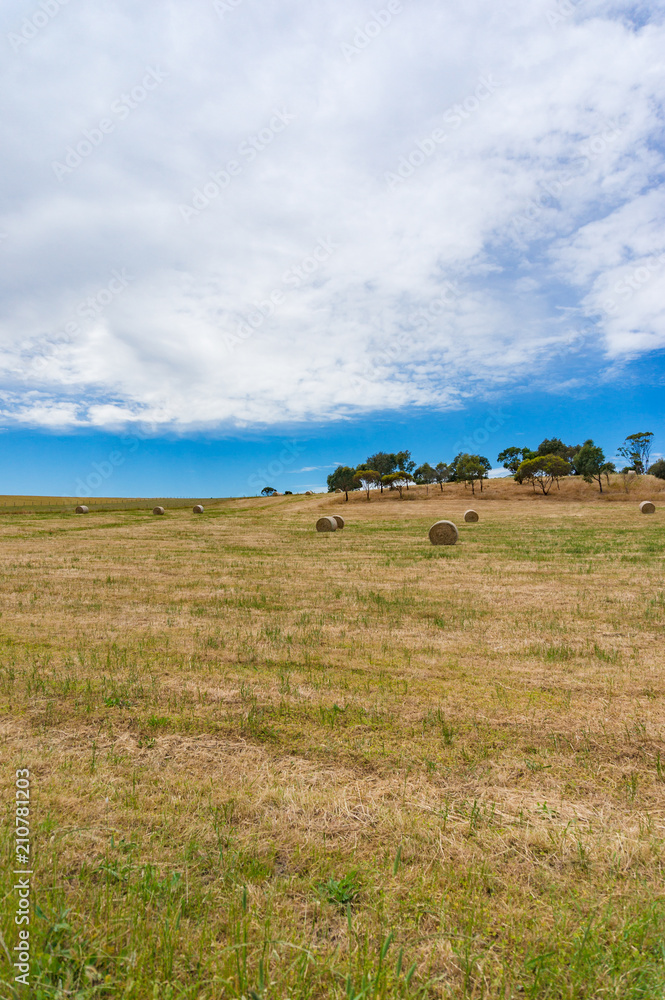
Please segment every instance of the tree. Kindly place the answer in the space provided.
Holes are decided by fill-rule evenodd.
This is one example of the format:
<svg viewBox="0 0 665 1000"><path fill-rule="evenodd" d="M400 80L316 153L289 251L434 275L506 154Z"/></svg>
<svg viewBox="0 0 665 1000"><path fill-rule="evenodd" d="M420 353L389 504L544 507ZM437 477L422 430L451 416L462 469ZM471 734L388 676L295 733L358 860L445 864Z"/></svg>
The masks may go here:
<svg viewBox="0 0 665 1000"><path fill-rule="evenodd" d="M632 469L639 475L644 474L649 466L649 462L652 445L653 432L640 432L628 436L622 446L618 448L617 453L628 462L628 469Z"/></svg>
<svg viewBox="0 0 665 1000"><path fill-rule="evenodd" d="M424 484L428 485L436 481L437 481L437 475L435 471L429 463L426 462L422 465L415 469L414 476L415 482L419 485Z"/></svg>
<svg viewBox="0 0 665 1000"><path fill-rule="evenodd" d="M360 486L366 491L367 497L368 503L370 499L370 490L375 488L381 484L381 475L375 470L359 469L354 476L355 483Z"/></svg>
<svg viewBox="0 0 665 1000"><path fill-rule="evenodd" d="M393 453L380 452L369 456L364 464L357 467L369 470L376 470L382 477L391 473L397 468L397 456ZM381 491L383 491L383 486L381 483Z"/></svg>
<svg viewBox="0 0 665 1000"><path fill-rule="evenodd" d="M356 470L350 467L338 466L327 478L328 492L334 492L338 489L342 490L345 494L345 500L348 501L348 492L357 489L358 485L355 479Z"/></svg>
<svg viewBox="0 0 665 1000"><path fill-rule="evenodd" d="M521 462L514 477L516 481L521 483L525 480L530 481L535 490L536 483L544 494L548 494L554 481L560 478L569 474L572 467L559 455L546 455L541 457L527 458Z"/></svg>
<svg viewBox="0 0 665 1000"><path fill-rule="evenodd" d="M412 473L415 468L415 462L411 458L411 452L408 450L397 452L395 456L395 462L398 470L403 472Z"/></svg>
<svg viewBox="0 0 665 1000"><path fill-rule="evenodd" d="M568 462L572 461L573 455L577 453L581 448L579 444L575 446L564 444L562 440L557 438L546 439L539 445L536 453L538 456L545 455L557 455ZM523 457L537 457L534 455L526 455Z"/></svg>
<svg viewBox="0 0 665 1000"><path fill-rule="evenodd" d="M620 470L620 472L623 482L624 489L626 493L629 493L631 488L635 485L636 479L635 468L625 467Z"/></svg>
<svg viewBox="0 0 665 1000"><path fill-rule="evenodd" d="M602 475L608 475L610 463L606 462L602 448L594 445L593 439L588 439L575 454L572 461L576 474L582 476L586 482L598 481L599 491L603 493L602 482Z"/></svg>
<svg viewBox="0 0 665 1000"><path fill-rule="evenodd" d="M452 473L452 467L440 461L434 468L435 480L440 486L441 491L443 492L442 488L443 482L447 482L450 481Z"/></svg>
<svg viewBox="0 0 665 1000"><path fill-rule="evenodd" d="M605 476L608 487L610 483L609 475L616 472L616 465L612 462L606 462L603 468L603 473Z"/></svg>
<svg viewBox="0 0 665 1000"><path fill-rule="evenodd" d="M665 479L665 458L661 458L648 468L648 474L649 474L661 479Z"/></svg>
<svg viewBox="0 0 665 1000"><path fill-rule="evenodd" d="M464 453L456 457L454 462L456 478L466 484L470 483L472 489L472 493L475 494L475 482L479 482L482 490L483 479L487 478L487 474L492 467L488 459L482 456Z"/></svg>
<svg viewBox="0 0 665 1000"><path fill-rule="evenodd" d="M265 486L261 491L261 496L271 496L275 495L278 491L274 488L269 486Z"/></svg>
<svg viewBox="0 0 665 1000"><path fill-rule="evenodd" d="M413 476L407 472L396 472L388 475L384 476L382 480L384 485L388 485L391 489L396 488L399 490L400 498L402 498L402 491L405 486L408 488L408 483L413 481Z"/></svg>
<svg viewBox="0 0 665 1000"><path fill-rule="evenodd" d="M456 482L461 481L458 471L460 464L465 457L466 453L458 453L452 460L449 466L448 482Z"/></svg>
<svg viewBox="0 0 665 1000"><path fill-rule="evenodd" d="M525 456L523 454L526 449L521 449L513 446L503 450L497 457L497 461L502 463L504 468L510 471L514 475Z"/></svg>

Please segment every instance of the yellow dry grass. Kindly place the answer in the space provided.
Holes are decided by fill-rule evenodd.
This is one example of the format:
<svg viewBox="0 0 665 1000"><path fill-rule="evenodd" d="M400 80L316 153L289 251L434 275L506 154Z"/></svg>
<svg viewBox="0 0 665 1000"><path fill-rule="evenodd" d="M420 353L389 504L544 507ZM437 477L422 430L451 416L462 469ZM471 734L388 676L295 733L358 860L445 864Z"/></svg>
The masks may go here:
<svg viewBox="0 0 665 1000"><path fill-rule="evenodd" d="M6 516L0 523L2 785L10 822L15 767L31 768L36 839L34 997L216 998L221 997L659 997L665 987L662 871L665 836L663 588L663 491L661 482L646 477L627 495L619 478L602 498L584 483L566 482L549 497L533 496L529 487L493 482L472 500L481 522L464 523L471 493L458 486L372 496L318 496L206 502L205 514L127 510ZM445 517L461 530L457 547L433 547L427 541L428 526ZM329 511L345 515L345 531L317 534L315 520ZM10 948L14 903L7 880L1 927ZM640 515L641 499L655 500L656 515ZM6 968L2 996L15 996Z"/></svg>

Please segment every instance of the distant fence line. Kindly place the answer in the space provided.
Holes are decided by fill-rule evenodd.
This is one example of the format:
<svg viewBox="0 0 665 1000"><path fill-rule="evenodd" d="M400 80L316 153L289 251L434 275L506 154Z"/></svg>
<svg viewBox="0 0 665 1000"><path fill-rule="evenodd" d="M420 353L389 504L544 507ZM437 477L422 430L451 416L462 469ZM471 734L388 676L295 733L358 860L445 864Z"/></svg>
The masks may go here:
<svg viewBox="0 0 665 1000"><path fill-rule="evenodd" d="M95 511L130 510L130 509L151 511L157 504L167 509L177 509L184 508L200 503L202 498L131 498L127 499L95 498L66 498L44 497L0 497L0 513L60 512L64 513L73 512L78 505L84 502L91 512ZM217 500L208 499L208 503L217 503Z"/></svg>

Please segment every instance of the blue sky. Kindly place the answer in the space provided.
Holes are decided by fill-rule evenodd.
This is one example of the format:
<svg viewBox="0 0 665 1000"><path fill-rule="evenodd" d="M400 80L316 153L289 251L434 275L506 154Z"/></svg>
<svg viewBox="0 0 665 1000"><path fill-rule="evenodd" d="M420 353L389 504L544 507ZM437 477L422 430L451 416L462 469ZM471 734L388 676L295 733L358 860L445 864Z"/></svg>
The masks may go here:
<svg viewBox="0 0 665 1000"><path fill-rule="evenodd" d="M81 431L66 435L17 431L5 436L3 493L35 495L42 493L72 496L179 496L196 497L256 495L264 485L295 492L326 489L326 477L338 463L355 465L377 450L411 450L415 461L448 461L459 449L487 455L499 475L507 474L496 461L499 452L511 445L536 447L545 437L557 436L574 445L592 435L611 458L628 433L651 429L656 435L655 457L661 454L663 418L662 364L660 385L646 386L640 379L574 399L567 395L545 398L541 394L519 393L451 413L393 413L306 427L296 425L222 437L210 433L168 437L132 430L120 435Z"/></svg>
<svg viewBox="0 0 665 1000"><path fill-rule="evenodd" d="M199 4L6 0L0 12L0 35L4 36L0 248L0 415L5 493L204 496L255 493L264 480L281 490L322 487L335 462L360 462L372 450L410 448L417 461L444 461L471 442L494 463L500 449L556 435L574 443L591 435L611 457L627 433L650 429L664 452L665 260L663 122L665 18L661 4L607 0L545 0L443 4L438 0L319 0L213 0Z"/></svg>

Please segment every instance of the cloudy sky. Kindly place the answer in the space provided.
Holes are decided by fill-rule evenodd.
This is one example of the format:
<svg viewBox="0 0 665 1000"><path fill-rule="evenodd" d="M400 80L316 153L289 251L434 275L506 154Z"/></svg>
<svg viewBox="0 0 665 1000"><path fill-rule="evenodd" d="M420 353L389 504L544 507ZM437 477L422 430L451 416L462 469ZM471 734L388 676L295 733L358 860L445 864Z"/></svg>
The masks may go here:
<svg viewBox="0 0 665 1000"><path fill-rule="evenodd" d="M42 482L43 491L63 492L111 442L135 435L150 455L179 446L154 467L151 494L167 465L213 441L250 464L281 451L283 440L306 440L317 427L319 444L288 470L363 460L353 443L408 447L409 420L434 422L440 454L415 456L440 461L467 427L484 426L493 406L512 410L509 437L531 432L524 422L534 399L560 423L544 431L566 431L570 412L585 411L584 433L612 447L633 430L662 430L665 259L663 114L665 13L662 3L597 0L469 0L465 5L439 0L180 0L40 0L5 0L0 13L4 105L0 242L0 411L5 443L19 464L27 440L67 476ZM17 476L11 492L38 482ZM139 488L117 475L116 491ZM647 410L653 427L632 426ZM486 450L519 442L498 437Z"/></svg>

